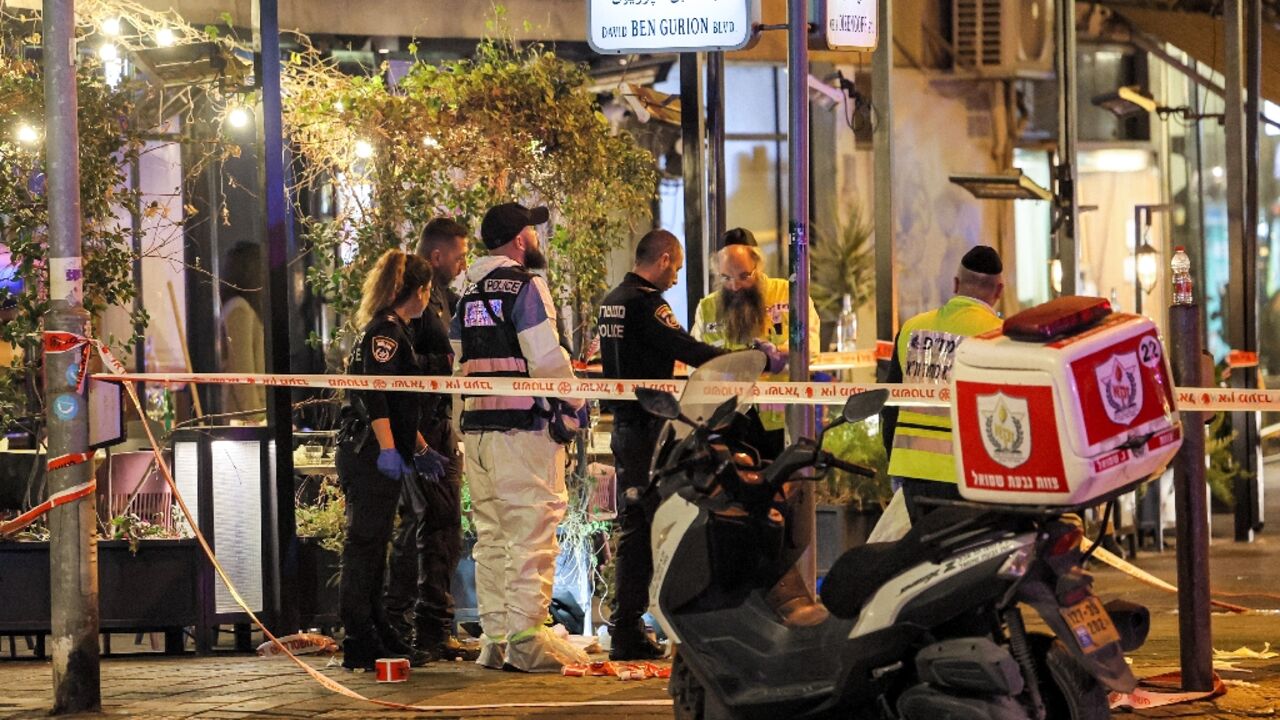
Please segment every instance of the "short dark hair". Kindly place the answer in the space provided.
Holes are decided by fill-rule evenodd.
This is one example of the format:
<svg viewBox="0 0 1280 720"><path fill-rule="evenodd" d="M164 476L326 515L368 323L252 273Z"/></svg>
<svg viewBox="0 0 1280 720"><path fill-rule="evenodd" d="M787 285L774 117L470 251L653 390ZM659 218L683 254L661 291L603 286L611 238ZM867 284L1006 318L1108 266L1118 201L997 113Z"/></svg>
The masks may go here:
<svg viewBox="0 0 1280 720"><path fill-rule="evenodd" d="M645 234L637 244L635 252L635 262L636 266L649 265L657 261L665 254L674 255L679 247L679 241L673 233L663 229L654 229Z"/></svg>
<svg viewBox="0 0 1280 720"><path fill-rule="evenodd" d="M726 231L722 238L721 244L721 248L733 245L746 245L752 247L758 247L758 243L754 235L749 229L738 227Z"/></svg>
<svg viewBox="0 0 1280 720"><path fill-rule="evenodd" d="M428 222L424 228L415 253L424 257L439 245L451 242L458 237L469 237L470 231L463 225L451 218L437 217Z"/></svg>

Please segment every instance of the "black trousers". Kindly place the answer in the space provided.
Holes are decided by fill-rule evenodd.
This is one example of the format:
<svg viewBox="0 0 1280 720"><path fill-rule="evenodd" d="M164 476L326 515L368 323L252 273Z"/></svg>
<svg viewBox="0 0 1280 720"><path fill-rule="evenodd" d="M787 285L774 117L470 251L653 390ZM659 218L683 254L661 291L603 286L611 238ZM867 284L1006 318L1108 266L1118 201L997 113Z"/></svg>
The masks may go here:
<svg viewBox="0 0 1280 720"><path fill-rule="evenodd" d="M340 578L340 615L349 643L372 652L378 645L378 628L386 626L386 617L382 602L382 583L386 562L386 548L392 533L395 512L401 493L402 482L389 479L376 469L378 448L375 442L367 442L359 454L345 444L339 446L336 457L339 480L346 499L346 534L342 552Z"/></svg>
<svg viewBox="0 0 1280 720"><path fill-rule="evenodd" d="M952 500L962 500L958 488L958 484L953 482L941 482L911 478L903 478L902 489L909 518L914 523L933 510L937 509L936 505L918 502L918 498L932 498Z"/></svg>
<svg viewBox="0 0 1280 720"><path fill-rule="evenodd" d="M457 439L447 418L424 429L424 438L431 447L449 458L445 478L430 483L417 476L405 482L398 509L401 522L394 532L386 582L385 604L392 622L403 627L412 623L418 633L414 643L423 648L441 643L454 632L454 602L451 592L451 581L461 554L461 488L462 458L457 449Z"/></svg>
<svg viewBox="0 0 1280 720"><path fill-rule="evenodd" d="M648 591L652 573L652 559L650 541L650 524L645 508L638 502L627 502L626 490L632 488L643 489L649 482L648 474L663 420L646 416L615 420L611 441L617 475L617 498L620 520L620 533L615 560L615 597L612 620L616 632L638 627L649 603Z"/></svg>

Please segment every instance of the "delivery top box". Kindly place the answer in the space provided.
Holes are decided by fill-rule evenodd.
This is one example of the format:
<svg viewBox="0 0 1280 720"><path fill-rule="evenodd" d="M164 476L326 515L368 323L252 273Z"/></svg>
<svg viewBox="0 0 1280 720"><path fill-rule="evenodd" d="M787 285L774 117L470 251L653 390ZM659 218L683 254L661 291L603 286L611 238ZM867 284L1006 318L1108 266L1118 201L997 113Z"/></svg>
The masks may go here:
<svg viewBox="0 0 1280 720"><path fill-rule="evenodd" d="M1181 443L1181 431L1168 364L1154 324L1146 317L1112 312L1084 330L1046 341L1020 341L996 331L965 340L958 349L953 374L955 400L952 412L960 493L965 499L1015 504L1076 505L1118 491L1163 470ZM1040 306L1038 314L1052 318L1053 306Z"/></svg>

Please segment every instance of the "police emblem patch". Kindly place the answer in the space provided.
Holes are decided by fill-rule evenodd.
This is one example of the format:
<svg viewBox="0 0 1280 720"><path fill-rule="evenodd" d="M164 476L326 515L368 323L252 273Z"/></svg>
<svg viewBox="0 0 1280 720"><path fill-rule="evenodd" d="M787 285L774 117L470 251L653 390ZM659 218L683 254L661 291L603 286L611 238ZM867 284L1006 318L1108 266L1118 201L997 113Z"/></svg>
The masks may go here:
<svg viewBox="0 0 1280 720"><path fill-rule="evenodd" d="M1121 425L1128 425L1136 418L1143 404L1142 384L1139 380L1138 358L1136 352L1122 355L1114 355L1095 369L1098 385L1103 401L1103 408L1112 422Z"/></svg>
<svg viewBox="0 0 1280 720"><path fill-rule="evenodd" d="M1026 399L1009 397L999 392L993 395L980 396L976 399L984 446L989 456L999 464L1012 469L1024 464L1031 455L1031 444L1028 424L1028 408Z"/></svg>
<svg viewBox="0 0 1280 720"><path fill-rule="evenodd" d="M376 336L372 339L371 346L371 353L374 360L380 363L385 363L391 360L394 356L398 346L397 340L384 336Z"/></svg>
<svg viewBox="0 0 1280 720"><path fill-rule="evenodd" d="M664 324L674 329L682 329L671 308L667 303L662 303L655 311L655 318Z"/></svg>

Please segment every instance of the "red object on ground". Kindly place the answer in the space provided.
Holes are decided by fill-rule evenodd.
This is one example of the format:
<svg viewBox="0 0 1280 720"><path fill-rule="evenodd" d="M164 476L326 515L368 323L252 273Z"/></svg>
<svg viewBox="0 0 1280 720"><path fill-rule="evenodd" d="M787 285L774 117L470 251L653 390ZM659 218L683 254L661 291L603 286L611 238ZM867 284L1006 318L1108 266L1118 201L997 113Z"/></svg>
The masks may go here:
<svg viewBox="0 0 1280 720"><path fill-rule="evenodd" d="M386 683L404 682L408 679L410 668L409 660L404 658L376 659L376 676L377 682Z"/></svg>

